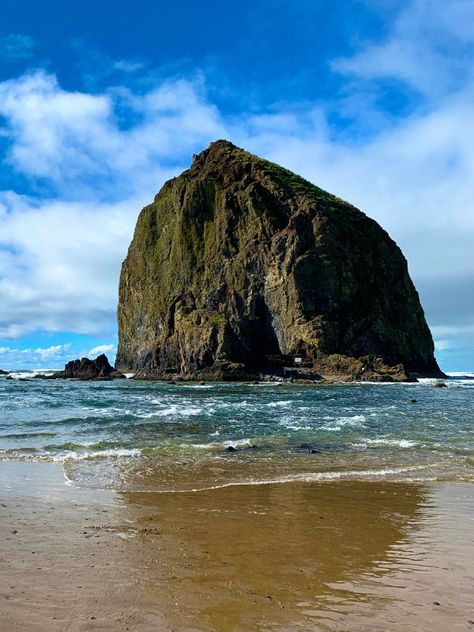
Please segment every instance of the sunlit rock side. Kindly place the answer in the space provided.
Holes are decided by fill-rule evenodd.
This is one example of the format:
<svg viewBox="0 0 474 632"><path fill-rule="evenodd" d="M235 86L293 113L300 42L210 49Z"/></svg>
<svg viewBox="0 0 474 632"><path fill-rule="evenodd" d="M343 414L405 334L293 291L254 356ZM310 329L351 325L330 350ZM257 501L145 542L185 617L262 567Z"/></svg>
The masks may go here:
<svg viewBox="0 0 474 632"><path fill-rule="evenodd" d="M121 272L118 311L119 341L116 367L122 371L133 371L150 378L171 377L230 379L271 375L348 380L404 380L417 376L442 376L434 356L434 347L417 292L409 276L406 261L398 246L376 222L349 204L283 168L220 140L194 158L191 168L166 183L150 205L142 210Z"/></svg>

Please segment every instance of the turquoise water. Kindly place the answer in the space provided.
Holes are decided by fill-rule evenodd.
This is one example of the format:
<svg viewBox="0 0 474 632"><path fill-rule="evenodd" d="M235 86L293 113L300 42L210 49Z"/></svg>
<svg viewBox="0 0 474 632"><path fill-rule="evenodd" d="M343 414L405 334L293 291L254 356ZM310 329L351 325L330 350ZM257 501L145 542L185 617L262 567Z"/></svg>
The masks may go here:
<svg viewBox="0 0 474 632"><path fill-rule="evenodd" d="M415 384L354 384L331 386L313 386L286 384L171 384L128 380L105 382L0 380L0 460L50 460L62 463L67 481L71 484L122 489L190 489L231 484L291 480L328 480L352 478L400 480L474 480L474 378L468 376L448 379L448 388L433 388L430 380Z"/></svg>

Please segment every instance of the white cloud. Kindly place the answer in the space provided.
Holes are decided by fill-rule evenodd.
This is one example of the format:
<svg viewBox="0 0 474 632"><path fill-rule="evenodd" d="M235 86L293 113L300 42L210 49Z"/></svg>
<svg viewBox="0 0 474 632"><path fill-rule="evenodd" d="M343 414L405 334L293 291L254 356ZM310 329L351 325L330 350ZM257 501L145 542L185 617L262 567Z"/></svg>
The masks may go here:
<svg viewBox="0 0 474 632"><path fill-rule="evenodd" d="M101 333L113 326L120 264L126 252L139 206L144 200L135 199L114 204L101 204L58 201L44 201L39 204L11 193L3 196L8 212L0 221L0 299L2 306L0 317L0 338L14 338L33 330L56 331L64 330L81 333Z"/></svg>
<svg viewBox="0 0 474 632"><path fill-rule="evenodd" d="M6 159L15 170L34 179L46 179L70 198L72 185L76 194L84 188L94 189L94 197L122 197L125 189L129 193L146 189L172 172L164 166L192 151L196 146L221 132L218 111L199 94L198 85L183 80L167 81L144 95L134 95L124 88L101 94L90 94L66 91L60 87L55 76L41 71L0 83L0 114L6 121L3 133L11 142ZM120 113L123 109L136 120L133 126L125 126Z"/></svg>
<svg viewBox="0 0 474 632"><path fill-rule="evenodd" d="M115 345L113 344L104 344L93 347L88 353L89 356L95 356L109 352L114 351L115 351Z"/></svg>
<svg viewBox="0 0 474 632"><path fill-rule="evenodd" d="M12 34L0 37L0 48L3 59L7 61L14 61L22 59L28 59L33 56L36 43L32 37L22 34Z"/></svg>
<svg viewBox="0 0 474 632"><path fill-rule="evenodd" d="M443 3L432 0L415 0L402 4L403 9L393 16L392 28L389 34L384 40L377 42L368 42L352 57L333 60L332 67L339 72L367 80L389 79L401 81L424 94L438 96L461 86L467 76L474 77L471 61L474 50L474 5L471 0L453 0ZM381 4L382 11L386 11L386 4Z"/></svg>
<svg viewBox="0 0 474 632"><path fill-rule="evenodd" d="M0 191L0 297L3 307L0 317L0 338L16 338L33 330L58 331L63 330L81 333L108 333L114 328L118 278L140 207L150 202L163 181L188 164L192 153L221 131L218 111L201 96L199 86L185 81L165 82L144 95L137 96L124 89L100 95L91 95L66 91L60 87L55 77L42 71L0 83L0 114L6 119L3 134L10 142L6 159L16 172L50 186L49 196L38 198L19 195L13 191ZM133 111L137 123L122 129L118 112L122 107Z"/></svg>
<svg viewBox="0 0 474 632"><path fill-rule="evenodd" d="M434 340L435 348L436 351L445 351L451 348L452 348L452 343L450 340L446 340L440 339L442 340Z"/></svg>
<svg viewBox="0 0 474 632"><path fill-rule="evenodd" d="M129 73L133 73L143 69L144 65L142 62L136 61L120 60L113 63L114 69L122 72Z"/></svg>
<svg viewBox="0 0 474 632"><path fill-rule="evenodd" d="M27 349L22 351L22 353L32 353L39 356L43 360L55 357L70 349L71 345L69 342L65 344L55 345L45 348Z"/></svg>
<svg viewBox="0 0 474 632"><path fill-rule="evenodd" d="M0 347L0 362L2 366L11 369L29 366L56 368L65 363L68 359L71 347L70 343L54 345L49 347L27 348L5 347Z"/></svg>

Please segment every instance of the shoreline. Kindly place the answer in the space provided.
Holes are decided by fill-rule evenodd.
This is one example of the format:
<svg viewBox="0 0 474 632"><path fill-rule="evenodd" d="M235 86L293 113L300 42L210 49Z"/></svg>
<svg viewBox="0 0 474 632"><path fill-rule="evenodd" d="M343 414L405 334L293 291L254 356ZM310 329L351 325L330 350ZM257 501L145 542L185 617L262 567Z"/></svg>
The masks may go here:
<svg viewBox="0 0 474 632"><path fill-rule="evenodd" d="M448 629L473 629L470 599L473 581L474 553L469 537L474 507L474 484L465 483L408 483L375 481L299 482L232 487L177 493L95 491L66 486L60 464L1 461L0 586L3 597L0 613L0 627L11 630L223 630L343 630Z"/></svg>

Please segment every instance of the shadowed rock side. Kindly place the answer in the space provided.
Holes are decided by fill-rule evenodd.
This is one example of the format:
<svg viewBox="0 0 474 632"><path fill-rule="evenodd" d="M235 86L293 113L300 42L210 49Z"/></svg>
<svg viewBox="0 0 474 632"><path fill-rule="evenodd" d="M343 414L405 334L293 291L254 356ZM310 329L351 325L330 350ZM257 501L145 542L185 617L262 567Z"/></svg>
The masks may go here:
<svg viewBox="0 0 474 632"><path fill-rule="evenodd" d="M408 274L406 260L397 245L379 225L356 208L273 163L261 159L225 141L217 141L193 159L192 167L164 185L152 204L142 209L121 274L118 311L119 341L116 368L155 378L174 376L236 379L264 374L314 378L404 380L414 375L442 376L433 354L434 346L417 293Z"/></svg>
<svg viewBox="0 0 474 632"><path fill-rule="evenodd" d="M64 370L55 373L49 376L37 376L40 377L48 377L48 379L56 379L60 378L67 379L98 380L121 379L126 377L122 373L114 369L110 364L106 355L102 353L94 360L87 358L72 360L66 364Z"/></svg>

